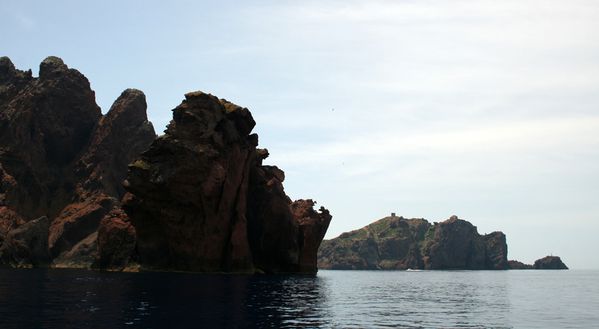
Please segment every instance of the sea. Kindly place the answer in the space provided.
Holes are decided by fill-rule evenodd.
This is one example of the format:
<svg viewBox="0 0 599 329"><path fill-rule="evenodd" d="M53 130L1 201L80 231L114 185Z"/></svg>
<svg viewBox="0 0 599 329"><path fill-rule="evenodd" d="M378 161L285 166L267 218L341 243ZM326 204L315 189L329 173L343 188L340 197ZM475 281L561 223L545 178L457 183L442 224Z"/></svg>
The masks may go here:
<svg viewBox="0 0 599 329"><path fill-rule="evenodd" d="M445 271L336 271L320 270L316 276L287 275L242 275L171 273L123 273L65 269L0 269L0 328L297 328L599 328L599 270Z"/></svg>

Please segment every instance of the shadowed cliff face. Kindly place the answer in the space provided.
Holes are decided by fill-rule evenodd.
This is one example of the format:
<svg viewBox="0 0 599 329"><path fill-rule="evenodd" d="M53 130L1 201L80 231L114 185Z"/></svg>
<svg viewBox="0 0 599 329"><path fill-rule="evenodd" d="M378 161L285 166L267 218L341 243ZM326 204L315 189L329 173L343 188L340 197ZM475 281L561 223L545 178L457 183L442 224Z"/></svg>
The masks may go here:
<svg viewBox="0 0 599 329"><path fill-rule="evenodd" d="M482 236L478 234L475 226L454 216L443 222L432 225L424 219L409 219L393 216L384 218L361 229L343 234L334 239L324 241L318 255L318 267L325 269L413 269L469 269L473 270L492 269L507 269L507 247L504 233L496 232Z"/></svg>
<svg viewBox="0 0 599 329"><path fill-rule="evenodd" d="M17 266L38 266L52 262L56 266L89 266L96 256L95 239L100 220L112 209L118 206L124 191L121 185L127 171L127 164L147 147L155 137L152 125L147 121L145 97L141 91L125 90L104 117L95 102L95 96L87 79L79 71L68 68L58 57L48 57L40 65L39 78L31 77L31 71L24 72L16 69L6 56L0 59L0 239L2 262ZM45 231L45 244L32 245L34 239L37 244ZM10 243L3 243L4 238L10 238ZM44 216L45 220L35 220Z"/></svg>
<svg viewBox="0 0 599 329"><path fill-rule="evenodd" d="M125 187L131 194L124 205L137 233L137 249L140 263L144 268L193 271L272 272L316 272L316 252L331 219L326 209L317 214L312 208L314 203L299 201L292 203L283 190L284 172L274 166L262 166L262 161L269 153L265 150L257 149L258 135L250 134L255 124L249 110L202 92L185 94L185 99L173 112L173 118L164 135L155 140L149 149L131 164ZM294 205L300 205L313 211L293 212Z"/></svg>
<svg viewBox="0 0 599 329"><path fill-rule="evenodd" d="M138 262L145 268L165 270L254 272L252 271L316 273L316 252L332 218L326 209L314 210L312 200L290 201L283 189L284 172L273 166L263 166L261 161L268 156L268 150L256 149L259 137L251 132L255 123L249 110L202 92L188 93L184 102L173 111L173 119L163 136L156 138L152 125L147 120L145 95L139 90L127 89L119 96L106 115L102 115L88 81L81 73L68 67L58 57L48 57L40 65L40 78L31 77L31 72L18 71L7 57L1 57L0 63L0 264L18 267L42 266L67 267L90 267L122 270Z"/></svg>
<svg viewBox="0 0 599 329"><path fill-rule="evenodd" d="M26 76L30 74L9 69L8 78L0 79L5 81L2 89L11 91L0 105L0 159L4 180L0 200L27 219L31 219L46 215L52 218L70 201L75 182L72 171L77 155L82 152L92 136L94 128L101 116L100 109L95 103L95 97L86 78L77 71L69 68L57 57L49 57L40 64L40 78L30 78L26 83L21 79L10 78L16 76ZM5 57L4 62L9 62L8 66L12 68L12 64Z"/></svg>

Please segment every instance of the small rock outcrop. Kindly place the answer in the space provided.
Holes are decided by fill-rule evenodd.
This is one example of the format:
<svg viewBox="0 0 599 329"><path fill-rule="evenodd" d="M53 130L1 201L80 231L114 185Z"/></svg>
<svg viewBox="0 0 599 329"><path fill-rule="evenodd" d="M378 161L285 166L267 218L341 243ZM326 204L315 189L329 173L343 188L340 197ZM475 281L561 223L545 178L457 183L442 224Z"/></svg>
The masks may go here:
<svg viewBox="0 0 599 329"><path fill-rule="evenodd" d="M509 260L508 263L508 269L517 270L521 270L534 269L533 265L523 263L519 261L515 260Z"/></svg>
<svg viewBox="0 0 599 329"><path fill-rule="evenodd" d="M523 263L519 261L513 260L508 261L508 265L509 269L518 270L538 269L542 270L546 269L557 270L567 270L568 268L562 261L560 257L556 256L547 256L542 258L535 261L533 265Z"/></svg>
<svg viewBox="0 0 599 329"><path fill-rule="evenodd" d="M102 219L97 234L98 253L93 268L115 270L123 270L134 260L136 243L136 232L127 215L122 209L118 208L112 210L109 214Z"/></svg>
<svg viewBox="0 0 599 329"><path fill-rule="evenodd" d="M337 238L324 241L318 253L318 267L325 269L383 269L387 270L424 269L434 270L447 269L494 270L503 270L508 268L506 239L504 233L496 232L480 236L475 226L454 216L444 222L431 224L426 220L419 218L408 219L401 217L392 216L384 218L361 229L342 234Z"/></svg>
<svg viewBox="0 0 599 329"><path fill-rule="evenodd" d="M13 266L34 266L89 267L97 256L96 238L100 221L112 210L118 207L125 192L122 183L127 173L127 164L148 147L155 137L153 127L147 119L145 97L142 92L132 89L124 91L105 116L101 114L88 80L78 71L67 66L60 58L50 56L41 63L38 78L32 77L31 71L19 71L6 56L0 59L0 262Z"/></svg>
<svg viewBox="0 0 599 329"><path fill-rule="evenodd" d="M560 257L556 256L547 256L542 258L535 261L533 265L534 269L543 269L548 270L546 269L555 270L567 270L568 268L562 261Z"/></svg>
<svg viewBox="0 0 599 329"><path fill-rule="evenodd" d="M262 161L268 154L267 150L257 149L258 136L251 133L255 123L249 110L200 91L185 94L185 99L173 112L173 119L164 134L155 140L147 151L131 164L125 187L131 195L123 205L137 233L137 257L142 268L208 272L291 272L316 273L316 252L331 219L325 208L316 213L311 207L315 204L310 200L300 200L292 203L283 190L284 172L276 167L262 165Z"/></svg>

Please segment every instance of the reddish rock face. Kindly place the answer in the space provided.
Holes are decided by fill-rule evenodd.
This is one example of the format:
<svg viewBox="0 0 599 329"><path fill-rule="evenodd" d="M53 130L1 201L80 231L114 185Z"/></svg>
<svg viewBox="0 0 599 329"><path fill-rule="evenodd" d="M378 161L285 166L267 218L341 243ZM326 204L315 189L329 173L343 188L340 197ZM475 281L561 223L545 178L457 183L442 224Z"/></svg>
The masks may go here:
<svg viewBox="0 0 599 329"><path fill-rule="evenodd" d="M318 213L312 207L317 203L310 199L307 200L298 200L292 203L291 207L294 219L298 222L299 226L300 236L299 242L300 246L299 267L301 272L317 272L317 253L320 245L325 235L332 218L328 210L321 206Z"/></svg>
<svg viewBox="0 0 599 329"><path fill-rule="evenodd" d="M145 97L141 91L128 89L121 94L106 115L102 115L88 81L81 73L68 67L58 57L48 57L40 65L39 77L17 70L7 57L0 59L0 263L15 266L42 266L49 263L57 267L93 267L120 270L137 260L146 268L166 270L213 271L315 272L315 255L331 217L323 207L318 213L311 209L313 204L310 200L292 204L283 189L284 172L275 167L262 165L262 161L269 153L265 150L257 150L258 136L250 133L256 123L247 109L201 92L189 93L183 103L174 110L173 119L164 135L156 139L152 125L147 121ZM122 182L127 176L127 167L131 162L126 189L132 194L126 194ZM122 201L127 213L120 207Z"/></svg>
<svg viewBox="0 0 599 329"><path fill-rule="evenodd" d="M95 233L101 220L118 202L124 193L121 183L126 175L128 163L149 146L155 135L151 124L147 122L145 96L138 90L125 90L104 117L95 102L95 96L87 79L80 72L69 68L58 57L48 57L40 65L40 78L33 78L30 71L25 72L17 70L7 57L1 57L0 62L0 245L9 232L41 216L47 216L50 227L45 239L55 265L74 266L74 262L85 259L83 267L88 266L93 258L85 255L95 251L91 236ZM30 264L42 264L33 259ZM76 258L69 260L69 254Z"/></svg>
<svg viewBox="0 0 599 329"><path fill-rule="evenodd" d="M47 217L42 217L28 222L9 232L7 235L0 248L0 259L2 263L14 267L22 267L43 266L48 264L50 260L48 252L47 241L49 221Z"/></svg>
<svg viewBox="0 0 599 329"><path fill-rule="evenodd" d="M9 79L3 87L15 91L0 106L0 161L5 175L15 182L2 183L8 188L0 193L4 195L4 204L26 218L31 219L46 215L51 219L67 204L71 201L75 182L70 164L76 161L76 157L86 146L101 115L99 107L95 103L95 97L86 78L77 71L70 69L57 57L47 57L40 66L40 78L33 78L25 84L12 84L13 79ZM15 75L25 75L22 71Z"/></svg>
<svg viewBox="0 0 599 329"><path fill-rule="evenodd" d="M129 264L134 253L136 242L136 233L126 213L121 208L115 208L106 216L101 220L98 232L97 240L99 253L93 266L101 269L122 270Z"/></svg>
<svg viewBox="0 0 599 329"><path fill-rule="evenodd" d="M283 171L274 166L263 166L262 161L269 153L265 150L256 150L256 164L250 170L250 189L248 195L249 202L247 210L248 228L248 236L253 257L254 265L257 269L267 272L299 272L299 263L300 233L299 224L295 219L290 209L291 199L286 195L282 184L285 178Z"/></svg>
<svg viewBox="0 0 599 329"><path fill-rule="evenodd" d="M126 187L132 196L124 205L137 233L137 249L141 266L148 268L192 271L273 272L315 272L316 251L331 218L326 209L316 214L298 210L303 217L295 218L291 202L283 190L284 173L274 166L262 166L262 161L269 152L257 149L258 136L250 133L255 123L249 111L229 102L201 92L186 93L184 102L173 110L173 118L164 135L155 140L148 151L131 164ZM311 206L306 203L301 209Z"/></svg>
<svg viewBox="0 0 599 329"><path fill-rule="evenodd" d="M138 159L131 164L126 188L134 196L124 205L138 233L138 250L141 264L149 268L194 271L252 271L252 260L247 239L245 235L247 222L245 216L250 163L255 150L255 137L247 135L255 123L247 109L231 106L211 95L198 92L186 94L186 100L174 110L173 118L164 135L155 140L147 151Z"/></svg>
<svg viewBox="0 0 599 329"><path fill-rule="evenodd" d="M96 231L101 220L117 203L116 199L102 194L98 194L74 203L68 204L52 222L50 229L48 240L50 250L52 257L57 257L62 253L69 250L80 241Z"/></svg>

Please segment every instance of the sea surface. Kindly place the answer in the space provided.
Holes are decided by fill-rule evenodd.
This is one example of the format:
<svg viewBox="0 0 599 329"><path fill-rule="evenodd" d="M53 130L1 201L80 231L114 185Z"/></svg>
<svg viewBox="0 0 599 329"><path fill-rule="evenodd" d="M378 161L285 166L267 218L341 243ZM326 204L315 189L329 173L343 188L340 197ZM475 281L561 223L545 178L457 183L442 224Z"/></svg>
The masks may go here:
<svg viewBox="0 0 599 329"><path fill-rule="evenodd" d="M217 275L170 273L113 273L76 270L28 270L0 269L0 328L299 328L599 328L599 270L543 271L417 271L413 272L369 271L320 271L317 276Z"/></svg>

